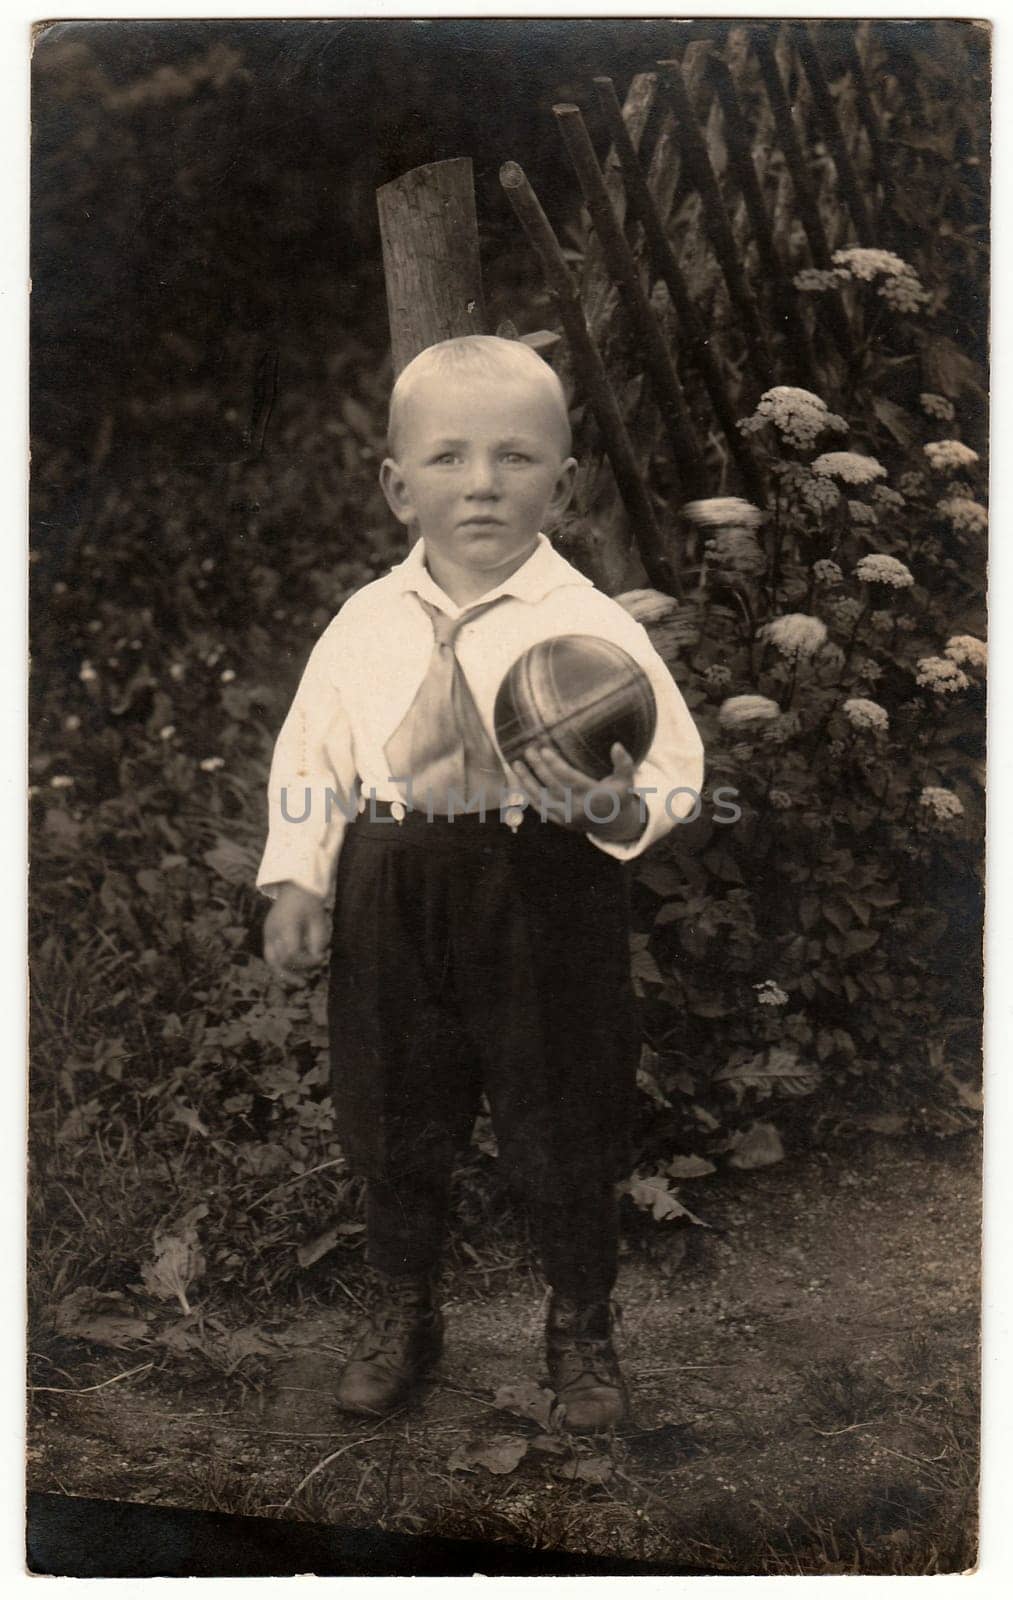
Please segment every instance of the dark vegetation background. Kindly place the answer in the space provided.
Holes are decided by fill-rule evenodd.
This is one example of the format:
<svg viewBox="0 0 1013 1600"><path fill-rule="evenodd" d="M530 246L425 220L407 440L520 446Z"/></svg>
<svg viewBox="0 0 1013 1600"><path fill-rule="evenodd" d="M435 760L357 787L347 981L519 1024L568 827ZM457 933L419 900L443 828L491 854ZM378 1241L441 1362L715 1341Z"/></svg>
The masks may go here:
<svg viewBox="0 0 1013 1600"><path fill-rule="evenodd" d="M497 21L58 23L37 36L33 69L32 236L33 883L32 1312L38 1348L72 1368L85 1349L158 1348L167 1379L195 1362L229 1378L255 1372L271 1341L249 1318L335 1296L335 1273L357 1280L362 1230L360 1185L344 1174L328 1096L322 992L279 990L258 955L263 905L251 888L264 833L263 787L272 743L311 643L348 594L399 558L403 544L376 487L390 375L375 188L420 162L467 154L473 162L490 325L508 315L522 332L556 324L552 307L496 178L502 160L519 160L579 266L587 237L550 105L574 99L604 150L589 79L606 71L622 96L633 73L724 27L710 22ZM912 591L876 594L878 616L823 606L837 657L798 679L739 639L728 616L675 671L704 730L715 781L738 785L750 825L678 837L637 874L634 959L644 1016L640 1167L630 1186L628 1244L650 1254L652 1232L708 1219L705 1183L685 1206L687 1181L757 1168L874 1135L972 1146L978 1115L984 689L976 677L958 703L913 682L914 663L957 633L984 634L984 534L950 525L942 497L980 493L980 472L951 485L925 471L924 441L958 436L982 453L987 409L987 39L963 24L876 23L875 60L901 178L905 249L931 295L930 311L869 339L846 384L828 356L824 399L847 414L851 437L819 445L875 454L907 500L889 514L860 488L832 533L787 495L782 611L818 609L808 567L832 550L846 568L868 551L891 552L913 570ZM459 1174L452 1266L490 1268L522 1220L503 1191L486 1122ZM723 735L716 717L726 694L771 693L786 707L778 746ZM891 711L890 743L865 747L839 718L843 693L873 696ZM965 809L958 825L933 829L916 802L923 784L952 787ZM917 409L919 390L942 397L956 421ZM829 69L840 64L837 25L821 27ZM758 989L785 988L792 1004L760 1004ZM826 150L813 144L813 174L826 176Z"/></svg>

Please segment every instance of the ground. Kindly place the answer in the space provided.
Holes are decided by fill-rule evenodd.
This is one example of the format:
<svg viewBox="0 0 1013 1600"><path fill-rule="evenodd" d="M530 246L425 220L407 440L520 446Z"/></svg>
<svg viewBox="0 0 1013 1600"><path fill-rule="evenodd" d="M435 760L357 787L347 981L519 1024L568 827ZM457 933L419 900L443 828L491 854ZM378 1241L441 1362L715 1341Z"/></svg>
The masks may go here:
<svg viewBox="0 0 1013 1600"><path fill-rule="evenodd" d="M519 1545L731 1573L926 1573L967 1569L975 1560L980 1182L977 1146L968 1138L926 1143L883 1139L800 1155L767 1170L707 1180L693 1191L707 1230L657 1230L623 1257L621 1351L634 1396L634 1421L617 1439L580 1443L569 1438L531 1386L542 1375L543 1291L520 1246L503 1268L456 1266L444 1284L448 1338L444 1363L417 1403L378 1423L342 1416L326 1404L354 1318L361 1278L349 1274L333 1304L281 1310L271 1330L278 1356L257 1358L252 1376L210 1380L193 1359L161 1354L150 1364L137 1354L43 1339L34 1371L29 1487L41 1491ZM541 1422L502 1409L506 1385L526 1385L513 1404L541 1414Z"/></svg>

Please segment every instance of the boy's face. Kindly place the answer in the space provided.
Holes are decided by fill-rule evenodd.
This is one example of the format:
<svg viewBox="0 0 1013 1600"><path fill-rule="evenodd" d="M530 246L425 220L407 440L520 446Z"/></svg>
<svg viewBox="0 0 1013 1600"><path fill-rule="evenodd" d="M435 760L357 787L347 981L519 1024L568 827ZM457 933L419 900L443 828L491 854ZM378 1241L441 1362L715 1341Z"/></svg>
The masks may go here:
<svg viewBox="0 0 1013 1600"><path fill-rule="evenodd" d="M491 576L514 569L529 552L542 525L564 510L572 491L576 461L563 454L567 444L562 418L541 385L512 375L499 379L472 375L451 380L434 374L420 383L406 401L399 429L397 461L387 458L381 469L381 484L392 511L404 525L417 522L428 552L447 562Z"/></svg>

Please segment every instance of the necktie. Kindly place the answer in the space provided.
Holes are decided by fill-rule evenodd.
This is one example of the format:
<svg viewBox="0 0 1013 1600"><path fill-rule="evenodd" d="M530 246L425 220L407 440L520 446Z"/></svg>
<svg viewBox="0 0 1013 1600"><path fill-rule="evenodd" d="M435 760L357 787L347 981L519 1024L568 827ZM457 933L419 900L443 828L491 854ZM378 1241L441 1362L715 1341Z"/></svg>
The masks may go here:
<svg viewBox="0 0 1013 1600"><path fill-rule="evenodd" d="M438 815L448 815L449 791L454 790L453 808L458 815L485 795L487 806L499 806L505 778L501 760L482 722L453 645L459 630L504 597L471 607L454 620L416 594L416 598L431 619L434 632L434 649L427 672L404 718L384 747L392 779L411 780L411 795L416 807Z"/></svg>

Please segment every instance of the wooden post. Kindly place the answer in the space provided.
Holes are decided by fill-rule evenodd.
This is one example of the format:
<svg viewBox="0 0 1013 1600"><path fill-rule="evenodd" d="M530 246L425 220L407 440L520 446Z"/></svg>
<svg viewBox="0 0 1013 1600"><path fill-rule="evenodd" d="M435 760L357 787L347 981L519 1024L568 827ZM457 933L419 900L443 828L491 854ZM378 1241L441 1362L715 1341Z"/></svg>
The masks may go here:
<svg viewBox="0 0 1013 1600"><path fill-rule="evenodd" d="M395 378L420 351L445 339L486 332L471 159L459 158L417 167L377 190L377 197L394 371Z"/></svg>

